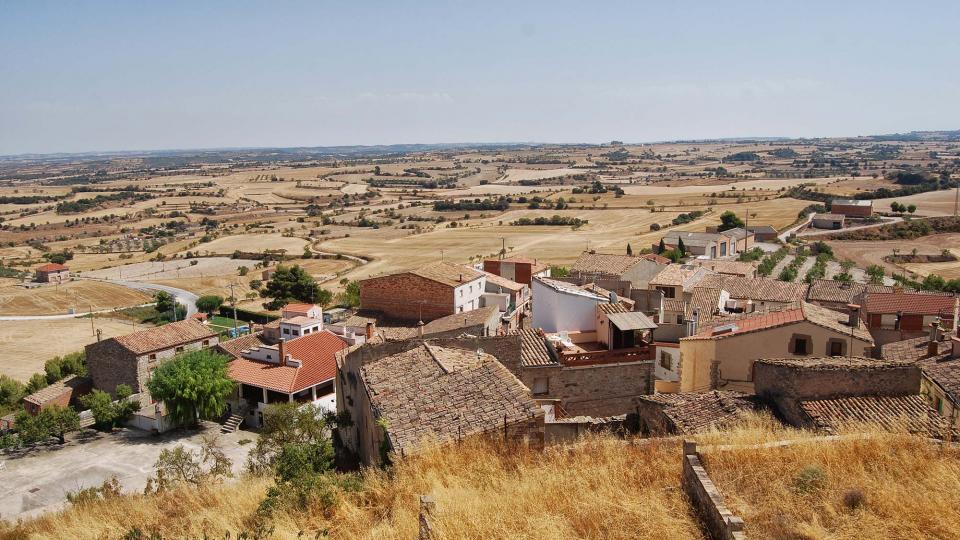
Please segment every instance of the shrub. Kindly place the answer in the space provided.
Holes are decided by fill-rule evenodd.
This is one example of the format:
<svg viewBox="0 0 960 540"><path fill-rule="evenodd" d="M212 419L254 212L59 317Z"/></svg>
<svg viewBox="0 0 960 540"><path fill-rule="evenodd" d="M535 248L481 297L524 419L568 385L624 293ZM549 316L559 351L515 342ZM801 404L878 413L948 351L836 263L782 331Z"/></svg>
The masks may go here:
<svg viewBox="0 0 960 540"><path fill-rule="evenodd" d="M845 507L851 510L855 510L861 508L866 502L866 497L864 492L860 489L849 489L843 493L843 503Z"/></svg>
<svg viewBox="0 0 960 540"><path fill-rule="evenodd" d="M795 490L802 493L810 493L818 490L822 488L826 485L826 473L820 465L815 464L811 464L804 467L797 475L794 479L793 485Z"/></svg>

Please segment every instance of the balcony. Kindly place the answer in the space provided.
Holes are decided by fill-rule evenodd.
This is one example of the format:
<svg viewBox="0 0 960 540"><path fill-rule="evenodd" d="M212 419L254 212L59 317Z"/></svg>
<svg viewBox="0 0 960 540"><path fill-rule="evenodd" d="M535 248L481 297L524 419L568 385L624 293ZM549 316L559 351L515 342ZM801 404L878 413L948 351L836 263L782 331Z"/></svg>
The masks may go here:
<svg viewBox="0 0 960 540"><path fill-rule="evenodd" d="M654 348L646 344L631 347L609 350L603 348L597 343L580 343L574 348L559 352L560 363L567 367L577 367L645 361L652 361L654 357Z"/></svg>

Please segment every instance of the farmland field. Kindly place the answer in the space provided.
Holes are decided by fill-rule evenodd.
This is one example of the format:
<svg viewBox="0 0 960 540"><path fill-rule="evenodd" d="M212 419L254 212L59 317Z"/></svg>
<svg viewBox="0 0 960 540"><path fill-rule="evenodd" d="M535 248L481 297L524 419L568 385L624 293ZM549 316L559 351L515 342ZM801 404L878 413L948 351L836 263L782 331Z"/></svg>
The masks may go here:
<svg viewBox="0 0 960 540"><path fill-rule="evenodd" d="M61 285L45 285L30 289L11 284L0 284L0 315L46 315L65 314L71 308L78 312L93 311L133 306L151 302L151 297L139 291L113 284L82 280L75 280ZM0 325L8 323L4 321Z"/></svg>

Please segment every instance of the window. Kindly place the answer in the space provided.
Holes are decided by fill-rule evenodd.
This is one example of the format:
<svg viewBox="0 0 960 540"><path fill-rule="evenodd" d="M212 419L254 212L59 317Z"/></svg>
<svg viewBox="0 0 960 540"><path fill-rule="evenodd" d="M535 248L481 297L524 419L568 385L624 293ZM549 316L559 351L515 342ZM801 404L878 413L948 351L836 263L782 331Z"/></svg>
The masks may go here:
<svg viewBox="0 0 960 540"><path fill-rule="evenodd" d="M675 297L675 289L672 287L661 287L659 286L655 288L660 291L664 294L664 298L671 298L671 299Z"/></svg>
<svg viewBox="0 0 960 540"><path fill-rule="evenodd" d="M288 328L283 328L283 334L285 334L289 335L290 333L290 329Z"/></svg>
<svg viewBox="0 0 960 540"><path fill-rule="evenodd" d="M659 362L661 367L666 370L672 370L672 357L668 352L664 351L660 351L660 358Z"/></svg>
<svg viewBox="0 0 960 540"><path fill-rule="evenodd" d="M684 315L677 315L676 318L676 324L683 324L684 322Z"/></svg>
<svg viewBox="0 0 960 540"><path fill-rule="evenodd" d="M184 347L183 346L179 346L175 348L175 353L180 353L184 351Z"/></svg>
<svg viewBox="0 0 960 540"><path fill-rule="evenodd" d="M727 243L723 243L721 244L720 245L720 254L721 256L725 256L727 253Z"/></svg>
<svg viewBox="0 0 960 540"><path fill-rule="evenodd" d="M150 354L148 358L151 362L152 361L157 359L157 355L155 354Z"/></svg>
<svg viewBox="0 0 960 540"><path fill-rule="evenodd" d="M533 394L540 395L549 393L549 379L545 378L535 378L533 384L533 389L532 387Z"/></svg>
<svg viewBox="0 0 960 540"><path fill-rule="evenodd" d="M811 348L812 341L810 336L800 335L794 335L791 339L790 348L790 352L795 355L807 355L811 353L812 346Z"/></svg>
<svg viewBox="0 0 960 540"><path fill-rule="evenodd" d="M717 250L716 246L711 246L710 250L710 254L711 258L716 258L717 254Z"/></svg>
<svg viewBox="0 0 960 540"><path fill-rule="evenodd" d="M827 346L827 356L843 356L845 353L845 341L838 339L829 339Z"/></svg>
<svg viewBox="0 0 960 540"><path fill-rule="evenodd" d="M202 346L205 347L209 346L209 340L203 340L202 342Z"/></svg>

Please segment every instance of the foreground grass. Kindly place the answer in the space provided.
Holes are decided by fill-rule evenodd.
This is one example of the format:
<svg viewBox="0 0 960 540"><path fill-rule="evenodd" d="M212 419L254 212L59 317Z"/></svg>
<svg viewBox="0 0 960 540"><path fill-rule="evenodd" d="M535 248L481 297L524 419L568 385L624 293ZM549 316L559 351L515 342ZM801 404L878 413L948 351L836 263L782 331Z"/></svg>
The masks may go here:
<svg viewBox="0 0 960 540"><path fill-rule="evenodd" d="M270 523L273 539L296 538L301 530L310 539L319 531L332 538L401 539L417 538L419 494L431 494L437 502L433 522L437 539L520 538L698 539L702 538L680 487L681 452L679 439L623 441L608 436L592 436L570 446L548 448L544 453L518 448L504 449L479 440L451 447L426 449L420 456L401 460L390 469L364 472L362 491L338 493L331 504L316 502L306 509L277 511ZM708 470L733 511L744 518L751 538L830 539L875 538L959 538L960 530L960 451L903 435L873 432L865 436L826 440L807 432L781 427L768 418L755 417L734 428L698 436ZM127 496L70 508L18 524L0 525L0 540L28 538L122 538L134 525L146 533L157 531L165 538L218 538L254 529L256 510L273 481L261 478L245 478L235 482L148 496ZM784 440L793 441L787 445L768 444Z"/></svg>

